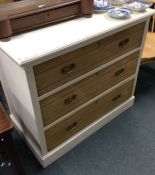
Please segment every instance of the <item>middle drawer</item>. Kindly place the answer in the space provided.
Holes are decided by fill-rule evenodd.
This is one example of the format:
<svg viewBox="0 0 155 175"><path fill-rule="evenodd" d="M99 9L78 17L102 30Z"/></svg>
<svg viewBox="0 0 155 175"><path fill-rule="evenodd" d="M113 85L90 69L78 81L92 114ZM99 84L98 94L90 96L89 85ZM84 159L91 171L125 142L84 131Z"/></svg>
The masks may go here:
<svg viewBox="0 0 155 175"><path fill-rule="evenodd" d="M40 101L40 104L42 116L44 126L46 126L53 122L62 116L66 114L81 105L98 95L112 86L125 79L135 73L137 62L139 56L139 52L137 52L116 63L84 79L75 84L70 86L55 94L48 97L47 98Z"/></svg>

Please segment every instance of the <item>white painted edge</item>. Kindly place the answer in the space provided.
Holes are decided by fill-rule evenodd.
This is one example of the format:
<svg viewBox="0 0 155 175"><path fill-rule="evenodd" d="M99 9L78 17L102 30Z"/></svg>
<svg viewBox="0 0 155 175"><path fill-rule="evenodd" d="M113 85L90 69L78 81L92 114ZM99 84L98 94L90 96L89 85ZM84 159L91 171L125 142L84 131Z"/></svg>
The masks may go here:
<svg viewBox="0 0 155 175"><path fill-rule="evenodd" d="M13 122L19 131L24 137L27 143L30 147L30 148L42 166L45 168L49 165L51 164L66 153L85 139L112 120L126 110L132 106L134 102L134 96L133 96L125 102L108 113L102 117L85 128L73 136L57 147L51 151L46 154L47 155L41 156L41 155L33 142L28 135L24 135L22 128L18 122L12 114L10 116L13 121Z"/></svg>
<svg viewBox="0 0 155 175"><path fill-rule="evenodd" d="M30 66L26 67L25 68L25 72L29 89L31 96L32 103L35 115L37 129L38 131L39 141L40 139L41 154L44 155L47 153L47 149L45 137L43 128L43 124L41 112L40 105L39 103L37 91L36 84L34 76L33 67L28 67Z"/></svg>

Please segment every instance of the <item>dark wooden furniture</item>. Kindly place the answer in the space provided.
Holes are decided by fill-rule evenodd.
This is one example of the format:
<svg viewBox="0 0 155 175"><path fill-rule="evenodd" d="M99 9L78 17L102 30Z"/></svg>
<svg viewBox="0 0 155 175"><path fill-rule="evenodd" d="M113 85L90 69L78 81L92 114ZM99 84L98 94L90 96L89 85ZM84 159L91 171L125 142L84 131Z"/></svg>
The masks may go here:
<svg viewBox="0 0 155 175"><path fill-rule="evenodd" d="M17 171L19 175L25 175L25 172L21 163L20 157L19 157L17 149L14 143L14 141L11 134L13 130L13 126L11 122L7 116L7 115L1 103L0 104L0 153L3 154L6 152L7 154L8 159L12 161L15 166ZM5 147L5 150L4 149Z"/></svg>
<svg viewBox="0 0 155 175"><path fill-rule="evenodd" d="M47 24L56 22L70 18L81 16L91 17L93 10L93 0L26 0L28 1L24 1L14 2L0 6L0 39L4 38L9 37L13 34L16 34L24 31L30 29L41 26Z"/></svg>

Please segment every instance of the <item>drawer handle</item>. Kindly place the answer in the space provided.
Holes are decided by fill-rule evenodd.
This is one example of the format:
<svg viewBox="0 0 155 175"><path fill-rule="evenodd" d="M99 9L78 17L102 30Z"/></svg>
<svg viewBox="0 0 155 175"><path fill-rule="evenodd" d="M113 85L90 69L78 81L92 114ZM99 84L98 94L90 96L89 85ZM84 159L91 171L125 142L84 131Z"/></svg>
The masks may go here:
<svg viewBox="0 0 155 175"><path fill-rule="evenodd" d="M127 45L130 40L131 39L127 38L119 42L119 48L123 48L126 44Z"/></svg>
<svg viewBox="0 0 155 175"><path fill-rule="evenodd" d="M71 64L70 64L64 67L64 69L63 67L61 71L62 73L63 74L68 74L72 72L73 70L74 68L75 70L76 65L77 64L73 63Z"/></svg>
<svg viewBox="0 0 155 175"><path fill-rule="evenodd" d="M121 94L120 94L116 96L111 100L115 102L116 101L120 98L121 98Z"/></svg>
<svg viewBox="0 0 155 175"><path fill-rule="evenodd" d="M77 125L79 123L75 122L73 123L66 128L66 131L70 131L74 129Z"/></svg>
<svg viewBox="0 0 155 175"><path fill-rule="evenodd" d="M77 98L77 95L75 94L70 97L64 100L64 104L69 104Z"/></svg>
<svg viewBox="0 0 155 175"><path fill-rule="evenodd" d="M124 72L125 70L126 69L123 68L119 69L119 70L115 72L115 76L118 76Z"/></svg>

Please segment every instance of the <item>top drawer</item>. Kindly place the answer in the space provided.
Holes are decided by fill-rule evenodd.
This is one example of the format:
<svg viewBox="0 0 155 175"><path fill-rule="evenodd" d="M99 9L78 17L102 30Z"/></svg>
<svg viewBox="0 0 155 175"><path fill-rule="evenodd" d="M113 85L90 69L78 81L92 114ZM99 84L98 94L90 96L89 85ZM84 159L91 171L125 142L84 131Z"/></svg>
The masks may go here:
<svg viewBox="0 0 155 175"><path fill-rule="evenodd" d="M126 53L127 52L132 50L140 46L143 34L145 23L141 23L141 24L136 25L122 31L113 35L103 39L81 48L66 54L50 60L35 66L34 67L34 72L36 83L38 94L40 96L57 87L83 74L88 72L95 68L104 64L113 59Z"/></svg>

